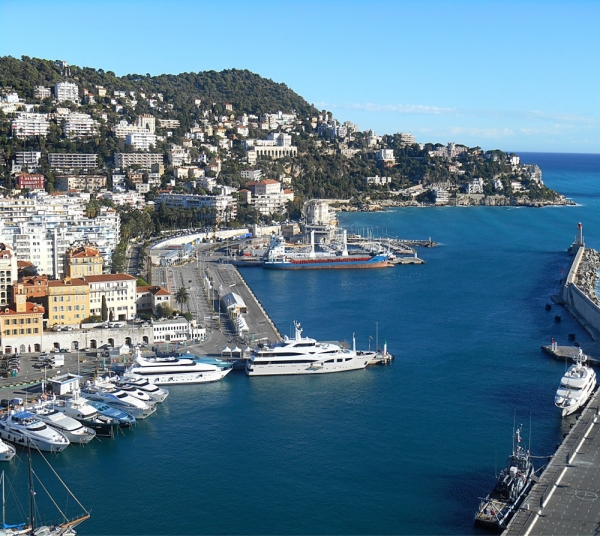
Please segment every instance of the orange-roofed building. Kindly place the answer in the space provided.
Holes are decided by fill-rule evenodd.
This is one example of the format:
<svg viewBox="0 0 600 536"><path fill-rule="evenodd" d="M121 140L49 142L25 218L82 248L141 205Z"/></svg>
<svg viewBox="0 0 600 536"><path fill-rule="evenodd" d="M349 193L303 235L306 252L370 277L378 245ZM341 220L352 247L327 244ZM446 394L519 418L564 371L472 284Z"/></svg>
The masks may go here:
<svg viewBox="0 0 600 536"><path fill-rule="evenodd" d="M158 305L165 303L172 307L172 294L162 287L158 286L139 286L137 289L136 309L138 314L142 314L146 313L155 314Z"/></svg>
<svg viewBox="0 0 600 536"><path fill-rule="evenodd" d="M40 304L28 302L24 294L16 294L14 303L9 306L7 305L0 307L0 347L4 354L11 354L15 352L40 352L42 347L44 307Z"/></svg>
<svg viewBox="0 0 600 536"><path fill-rule="evenodd" d="M99 275L103 274L103 258L98 249L90 246L79 246L71 249L67 250L66 255L67 265L66 270L67 276L75 278L84 276Z"/></svg>

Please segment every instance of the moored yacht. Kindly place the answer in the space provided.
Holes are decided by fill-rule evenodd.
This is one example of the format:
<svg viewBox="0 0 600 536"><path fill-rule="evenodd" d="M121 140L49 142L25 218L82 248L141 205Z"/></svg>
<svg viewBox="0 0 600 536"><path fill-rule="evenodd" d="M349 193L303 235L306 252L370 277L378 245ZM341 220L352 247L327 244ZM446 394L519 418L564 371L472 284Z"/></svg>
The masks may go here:
<svg viewBox="0 0 600 536"><path fill-rule="evenodd" d="M26 446L30 444L42 451L53 452L60 452L66 448L70 443L65 435L41 421L37 416L30 412L26 411L21 411L16 413L9 413L3 416L0 420L0 437L11 442L22 446Z"/></svg>
<svg viewBox="0 0 600 536"><path fill-rule="evenodd" d="M15 448L11 445L7 443L0 439L0 461L9 461L15 456L16 452Z"/></svg>
<svg viewBox="0 0 600 536"><path fill-rule="evenodd" d="M81 396L90 401L104 402L108 405L129 413L137 419L144 419L156 411L155 404L149 404L110 384L105 385L86 385L81 391Z"/></svg>
<svg viewBox="0 0 600 536"><path fill-rule="evenodd" d="M97 435L113 437L115 428L119 426L119 422L115 419L102 415L94 408L89 404L85 398L81 397L79 391L75 391L72 396L64 399L51 401L51 406L61 412L77 420L96 431Z"/></svg>
<svg viewBox="0 0 600 536"><path fill-rule="evenodd" d="M372 359L376 356L376 352L364 351L357 351L353 342L353 349L345 349L340 344L332 342L319 342L314 339L302 336L302 329L299 322L294 321L295 334L293 338L284 337L283 341L268 345L259 345L252 353L246 367L246 372L249 376L272 375L313 374L332 373L360 369L364 369Z"/></svg>
<svg viewBox="0 0 600 536"><path fill-rule="evenodd" d="M85 444L89 442L94 438L96 434L95 430L84 425L75 419L57 410L47 403L29 407L27 410L34 414L43 422L62 433L68 438L71 443Z"/></svg>
<svg viewBox="0 0 600 536"><path fill-rule="evenodd" d="M124 379L114 373L111 375L105 375L101 378L104 382L108 381L121 388L126 387L133 387L147 393L154 401L159 403L164 401L169 396L169 391L151 383L146 379Z"/></svg>
<svg viewBox="0 0 600 536"><path fill-rule="evenodd" d="M578 356L573 356L575 363L569 367L563 376L560 383L555 396L555 405L561 410L562 418L573 413L584 405L593 393L596 387L597 380L595 371L586 365L587 358L580 348Z"/></svg>
<svg viewBox="0 0 600 536"><path fill-rule="evenodd" d="M153 357L147 358L142 356L140 350L136 349L135 362L128 368L123 377L124 381L144 379L151 383L156 385L201 383L217 381L225 377L232 369L232 365L228 364L220 365L201 362L186 358L168 357Z"/></svg>
<svg viewBox="0 0 600 536"><path fill-rule="evenodd" d="M134 416L127 412L121 410L117 408L111 406L103 402L87 399L88 403L98 411L102 415L118 420L121 427L130 427L136 424L136 420Z"/></svg>

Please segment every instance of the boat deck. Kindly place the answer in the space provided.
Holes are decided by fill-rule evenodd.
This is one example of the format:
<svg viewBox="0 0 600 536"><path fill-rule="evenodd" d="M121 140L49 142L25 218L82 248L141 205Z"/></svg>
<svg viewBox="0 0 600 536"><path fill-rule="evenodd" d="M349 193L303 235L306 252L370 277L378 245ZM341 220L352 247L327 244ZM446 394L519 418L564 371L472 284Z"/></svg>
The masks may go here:
<svg viewBox="0 0 600 536"><path fill-rule="evenodd" d="M513 518L504 534L509 535L578 534L597 534L600 514L600 390L597 390L552 459L548 466L523 502L520 509Z"/></svg>

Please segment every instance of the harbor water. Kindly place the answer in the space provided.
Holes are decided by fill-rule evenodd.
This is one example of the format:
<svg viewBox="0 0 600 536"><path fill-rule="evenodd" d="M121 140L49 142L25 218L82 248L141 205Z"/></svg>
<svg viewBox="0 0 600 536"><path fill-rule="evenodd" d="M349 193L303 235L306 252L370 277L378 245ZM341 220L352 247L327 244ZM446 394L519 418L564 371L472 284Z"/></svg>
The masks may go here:
<svg viewBox="0 0 600 536"><path fill-rule="evenodd" d="M582 222L587 247L600 249L600 155L544 154L523 153L522 161L540 165L546 185L573 199L578 206L542 208L487 207L399 209L381 213L340 213L340 224L351 232L370 228L375 235L434 240L440 245L418 251L426 263L377 270L274 271L248 268L241 272L283 334L290 334L293 320L301 321L305 335L323 340L351 340L354 332L360 349L386 344L396 358L391 365L332 375L248 378L236 370L219 383L176 387L155 414L114 440L95 441L83 448L75 446L52 458L53 465L93 516L79 528L79 534L478 534L472 520L480 498L489 491L510 450L513 422L524 423L524 436L540 466L554 452L571 421L561 419L552 399L566 364L551 359L539 349L553 338L565 345L571 333L583 344L588 335L566 312L556 305L545 310L571 261L565 251L574 239L578 222ZM7 480L17 483L25 467L21 460L6 466Z"/></svg>

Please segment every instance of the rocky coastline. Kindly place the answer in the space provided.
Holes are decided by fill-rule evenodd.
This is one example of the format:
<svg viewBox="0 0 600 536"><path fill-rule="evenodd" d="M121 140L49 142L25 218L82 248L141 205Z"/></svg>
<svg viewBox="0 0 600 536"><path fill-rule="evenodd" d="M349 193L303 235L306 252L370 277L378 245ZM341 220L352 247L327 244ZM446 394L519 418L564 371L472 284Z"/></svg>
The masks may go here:
<svg viewBox="0 0 600 536"><path fill-rule="evenodd" d="M416 200L400 200L388 199L352 204L347 202L333 203L332 208L345 212L369 212L384 211L389 208L410 207L418 207L425 208L445 206L501 206L522 207L539 208L551 206L572 206L576 204L575 202L562 196L557 199L548 200L534 199L524 196L517 197L496 195L488 196L481 194L464 194L451 199L445 204L437 204L420 202Z"/></svg>

